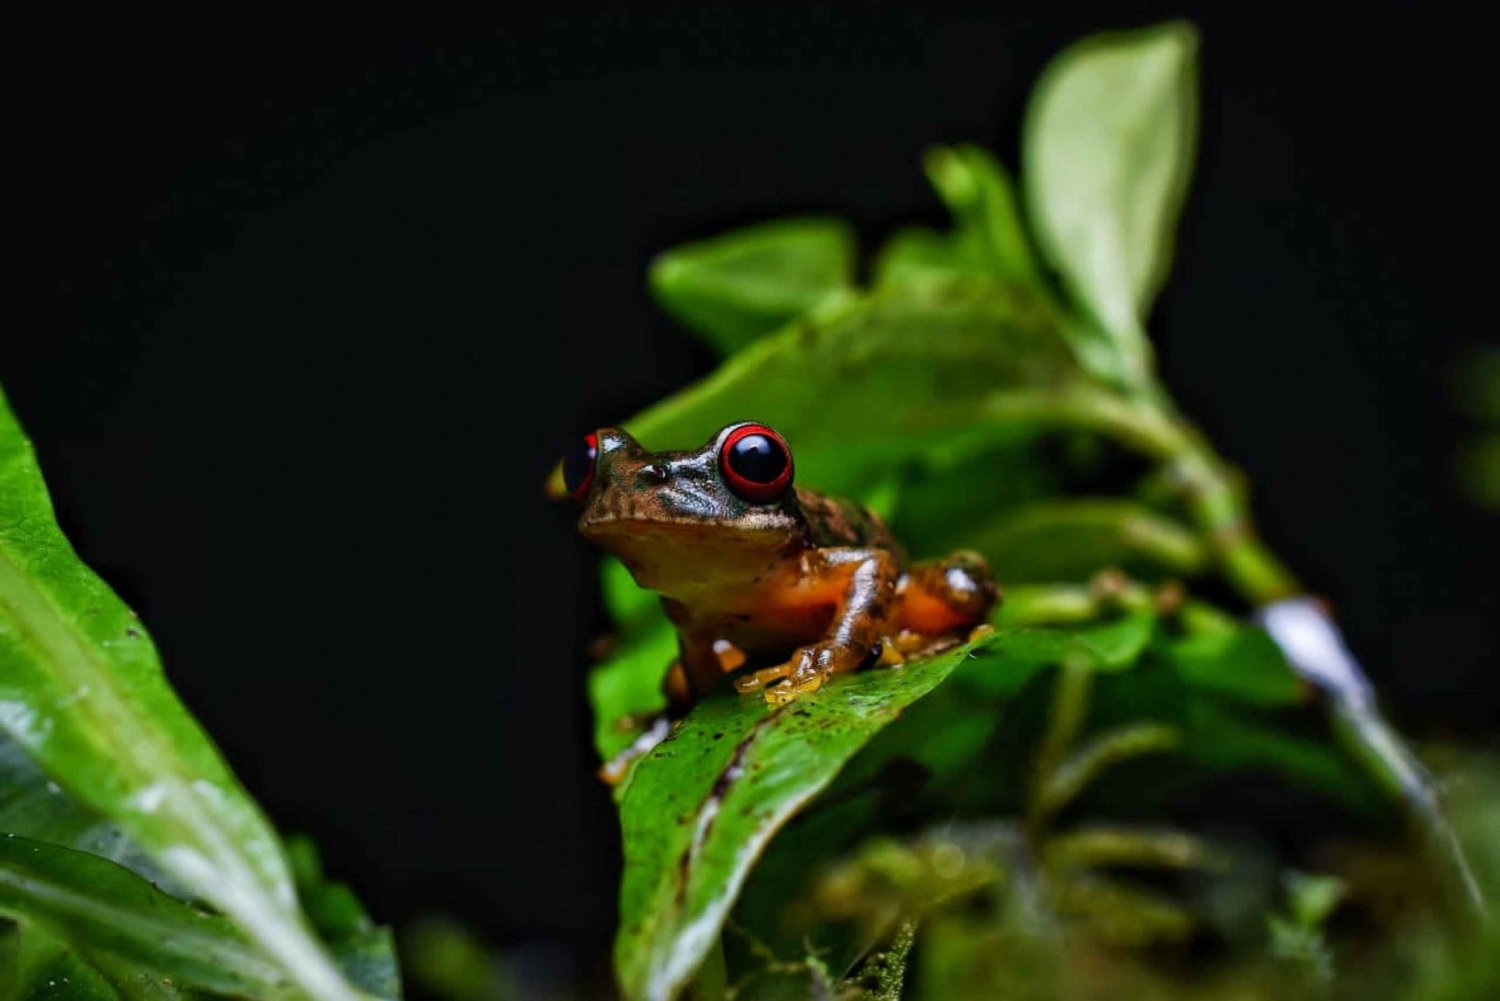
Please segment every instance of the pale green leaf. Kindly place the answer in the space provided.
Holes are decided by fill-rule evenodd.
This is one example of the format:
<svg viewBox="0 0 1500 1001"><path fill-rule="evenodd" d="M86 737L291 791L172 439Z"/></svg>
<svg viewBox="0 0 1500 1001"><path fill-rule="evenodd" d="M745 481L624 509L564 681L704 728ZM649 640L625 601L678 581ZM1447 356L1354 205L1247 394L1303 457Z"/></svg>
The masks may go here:
<svg viewBox="0 0 1500 1001"><path fill-rule="evenodd" d="M1093 36L1065 50L1049 65L1033 91L1022 138L1026 205L1042 249L1070 291L1097 324L1099 337L1081 329L1079 345L1086 364L1096 373L1133 386L1145 386L1151 369L1150 350L1142 324L1171 266L1175 228L1190 177L1196 134L1196 32L1184 23L1174 22L1132 32Z"/></svg>
<svg viewBox="0 0 1500 1001"><path fill-rule="evenodd" d="M798 483L855 496L876 484L911 457L960 448L965 440L991 441L1006 428L979 409L978 403L1017 385L1064 384L1077 370L1057 331L1055 312L1042 296L1023 287L982 282L935 289L897 288L849 299L804 316L788 328L760 340L722 364L714 373L625 423L647 449L696 447L723 424L752 418L775 426L788 440L796 458Z"/></svg>
<svg viewBox="0 0 1500 1001"><path fill-rule="evenodd" d="M666 251L654 260L650 272L651 289L664 309L695 332L720 353L728 355L832 297L852 288L857 251L851 228L843 221L827 218L802 218L766 222Z"/></svg>

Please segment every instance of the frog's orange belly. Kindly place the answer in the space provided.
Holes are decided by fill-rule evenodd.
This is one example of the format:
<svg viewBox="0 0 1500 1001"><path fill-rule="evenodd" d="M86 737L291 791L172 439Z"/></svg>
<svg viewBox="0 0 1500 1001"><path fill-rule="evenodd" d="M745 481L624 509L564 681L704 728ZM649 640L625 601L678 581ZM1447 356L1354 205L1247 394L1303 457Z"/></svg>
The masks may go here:
<svg viewBox="0 0 1500 1001"><path fill-rule="evenodd" d="M769 606L751 613L729 615L722 629L722 637L754 660L782 660L796 648L817 642L828 633L837 607L832 603Z"/></svg>
<svg viewBox="0 0 1500 1001"><path fill-rule="evenodd" d="M720 612L712 617L722 620L717 633L754 660L780 661L798 647L818 642L827 635L839 608L846 581L838 576L811 588L806 582L773 596L759 595L754 608ZM889 608L882 631L897 632L908 631L928 636L940 636L969 628L983 620L971 610L961 609L925 587L917 579L906 579Z"/></svg>

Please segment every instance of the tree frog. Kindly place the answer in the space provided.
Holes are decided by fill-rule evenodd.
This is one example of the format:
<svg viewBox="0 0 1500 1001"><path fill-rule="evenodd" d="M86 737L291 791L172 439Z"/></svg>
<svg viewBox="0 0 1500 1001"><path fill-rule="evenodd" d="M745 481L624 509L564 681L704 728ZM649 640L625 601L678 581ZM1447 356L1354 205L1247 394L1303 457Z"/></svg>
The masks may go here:
<svg viewBox="0 0 1500 1001"><path fill-rule="evenodd" d="M911 564L878 516L858 504L794 486L794 458L783 436L762 423L742 422L726 425L697 450L649 453L621 428L604 428L584 436L563 460L565 489L582 507L579 532L621 560L641 587L657 592L679 635L679 655L664 684L671 705L680 712L747 663L735 686L742 692L760 691L775 704L819 688L830 676L879 662L900 663L903 654L962 634L984 623L999 594L991 571L980 554L963 550L941 560Z"/></svg>

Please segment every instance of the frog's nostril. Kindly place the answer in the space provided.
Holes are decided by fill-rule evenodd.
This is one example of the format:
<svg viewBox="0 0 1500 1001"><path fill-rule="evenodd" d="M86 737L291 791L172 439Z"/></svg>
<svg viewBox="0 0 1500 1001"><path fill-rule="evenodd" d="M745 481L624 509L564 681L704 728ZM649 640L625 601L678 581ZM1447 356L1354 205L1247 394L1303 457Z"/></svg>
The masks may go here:
<svg viewBox="0 0 1500 1001"><path fill-rule="evenodd" d="M640 467L638 475L642 482L653 484L660 484L666 482L668 478L668 472L665 466L657 463L650 463Z"/></svg>

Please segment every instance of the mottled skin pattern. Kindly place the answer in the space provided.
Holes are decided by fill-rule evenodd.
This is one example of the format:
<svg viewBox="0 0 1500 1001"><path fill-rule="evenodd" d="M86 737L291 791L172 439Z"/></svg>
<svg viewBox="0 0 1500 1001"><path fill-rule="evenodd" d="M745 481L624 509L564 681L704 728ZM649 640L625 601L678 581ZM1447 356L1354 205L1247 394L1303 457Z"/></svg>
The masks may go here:
<svg viewBox="0 0 1500 1001"><path fill-rule="evenodd" d="M679 630L680 656L665 686L674 706L680 711L715 686L746 657L752 665L777 665L756 672L748 688L766 686L767 697L776 702L816 688L833 673L853 670L879 657L886 638L904 633L931 636L955 633L983 622L998 593L988 567L979 555L964 551L944 560L907 567L903 552L878 517L859 505L792 486L767 503L749 503L731 490L720 467L722 445L738 424L723 428L698 450L649 453L623 430L608 428L597 431L598 453L579 523L580 533L619 557L641 586L660 593L666 613ZM745 656L724 655L728 644Z"/></svg>

